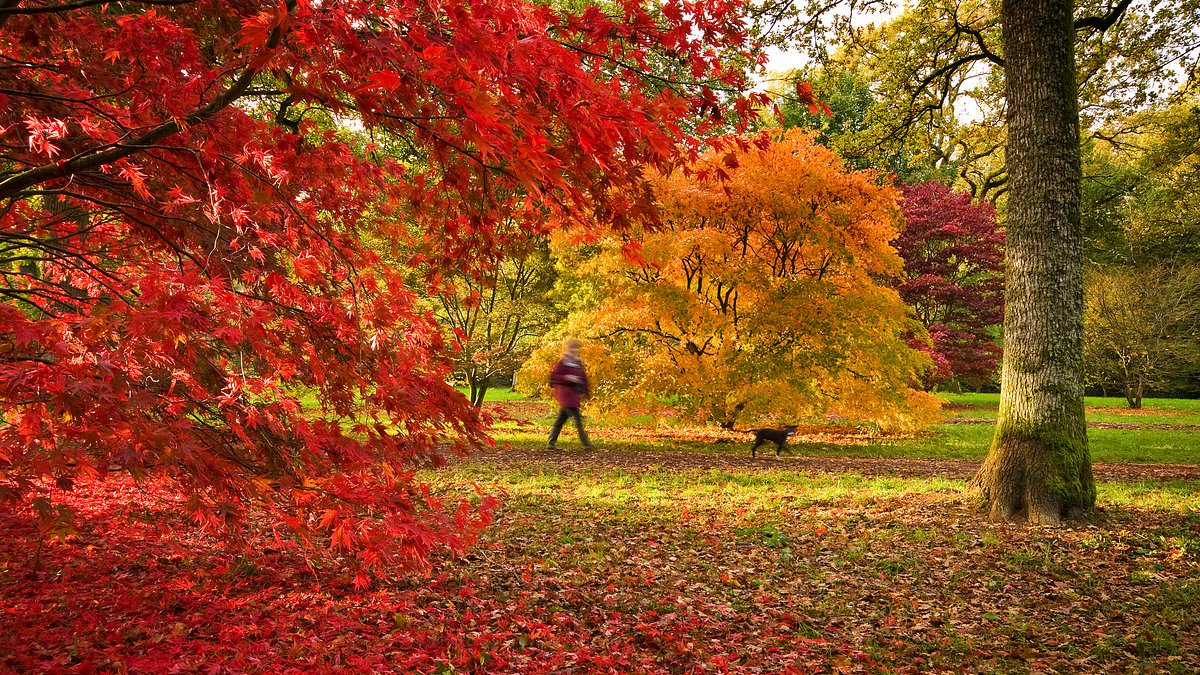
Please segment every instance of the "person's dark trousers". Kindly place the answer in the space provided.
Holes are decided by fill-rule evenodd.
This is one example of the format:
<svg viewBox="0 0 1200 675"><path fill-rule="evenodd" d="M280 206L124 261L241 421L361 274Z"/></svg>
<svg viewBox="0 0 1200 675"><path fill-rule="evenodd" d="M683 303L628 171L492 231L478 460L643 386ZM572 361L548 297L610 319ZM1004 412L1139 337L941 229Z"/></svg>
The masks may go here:
<svg viewBox="0 0 1200 675"><path fill-rule="evenodd" d="M554 447L556 444L563 426L568 418L573 417L577 428L582 445L586 448L592 448L591 444L583 425L583 419L580 411L578 407L567 408L563 407L560 411L550 433L548 447Z"/></svg>

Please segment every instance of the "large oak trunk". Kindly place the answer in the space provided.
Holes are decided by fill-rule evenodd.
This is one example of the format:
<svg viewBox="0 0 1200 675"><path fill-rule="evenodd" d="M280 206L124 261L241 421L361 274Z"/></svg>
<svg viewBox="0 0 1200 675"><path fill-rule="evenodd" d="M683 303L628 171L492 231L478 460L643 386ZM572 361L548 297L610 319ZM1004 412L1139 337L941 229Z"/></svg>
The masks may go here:
<svg viewBox="0 0 1200 675"><path fill-rule="evenodd" d="M981 491L992 519L1053 523L1088 512L1094 505L1095 491L1086 436L1082 366L1083 321L1082 238L1080 223L1080 165L1078 109L1074 67L1074 36L1071 0L1004 0L1002 7L1004 54L1006 60L1009 192L1007 230L1005 343L999 416L989 455L972 484Z"/></svg>

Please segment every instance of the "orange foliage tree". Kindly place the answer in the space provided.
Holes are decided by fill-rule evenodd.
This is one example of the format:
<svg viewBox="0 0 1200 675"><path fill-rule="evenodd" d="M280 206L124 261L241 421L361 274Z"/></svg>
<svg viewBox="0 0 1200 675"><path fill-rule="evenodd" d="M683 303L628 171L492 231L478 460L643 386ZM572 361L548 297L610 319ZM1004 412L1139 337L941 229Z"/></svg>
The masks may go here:
<svg viewBox="0 0 1200 675"><path fill-rule="evenodd" d="M889 243L899 234L898 192L879 183L873 173L848 171L836 155L797 130L776 135L766 144L743 144L743 151L706 154L693 164L652 180L662 219L659 228L635 233L632 239L605 238L583 247L561 232L554 241L563 268L581 275L575 296L584 299L559 332L587 338L586 356L601 402L621 408L665 405L681 415L731 428L742 419L811 419L831 413L893 429L920 425L936 415L937 401L912 387L930 364L928 357L906 344L906 336L925 333L887 281L902 273L902 261ZM558 344L548 344L524 367L523 382L541 382Z"/></svg>

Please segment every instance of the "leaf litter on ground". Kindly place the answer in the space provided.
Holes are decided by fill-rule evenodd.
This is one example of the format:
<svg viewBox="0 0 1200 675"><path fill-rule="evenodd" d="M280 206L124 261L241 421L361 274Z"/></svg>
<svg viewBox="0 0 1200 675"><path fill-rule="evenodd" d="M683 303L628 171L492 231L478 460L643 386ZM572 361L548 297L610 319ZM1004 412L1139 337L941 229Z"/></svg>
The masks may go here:
<svg viewBox="0 0 1200 675"><path fill-rule="evenodd" d="M442 559L439 572L425 577L380 578L368 591L357 591L335 564L310 562L263 533L255 554L224 548L164 507L173 497L163 489L120 481L80 486L68 496L84 516L77 533L44 542L35 567L38 534L28 519L12 516L0 523L0 601L7 630L0 634L0 668L17 671L284 672L343 669L379 672L611 673L1010 672L1195 672L1200 669L1200 640L1195 610L1200 603L1200 481L1158 465L1159 476L1100 466L1102 510L1091 523L1056 529L986 523L961 492L969 466L946 462L815 458L761 459L647 449L643 452L557 453L496 449L422 475L441 492L460 493L478 485L505 498L496 524L466 556Z"/></svg>

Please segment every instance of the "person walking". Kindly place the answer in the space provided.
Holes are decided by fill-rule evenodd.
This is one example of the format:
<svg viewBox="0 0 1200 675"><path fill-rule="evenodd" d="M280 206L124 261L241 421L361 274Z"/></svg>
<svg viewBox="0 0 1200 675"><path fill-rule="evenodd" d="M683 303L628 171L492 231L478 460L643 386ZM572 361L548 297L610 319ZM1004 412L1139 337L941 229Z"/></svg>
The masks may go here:
<svg viewBox="0 0 1200 675"><path fill-rule="evenodd" d="M581 341L571 339L566 342L562 356L551 371L550 383L560 408L557 418L551 429L547 447L548 450L555 450L557 441L562 428L568 418L574 418L582 446L587 450L594 449L584 428L580 407L582 399L590 397L590 384L585 370L579 357L581 346Z"/></svg>

